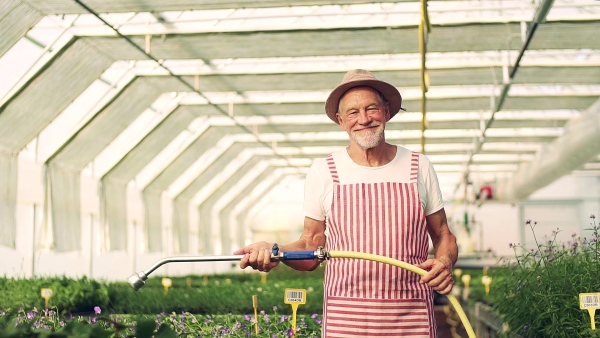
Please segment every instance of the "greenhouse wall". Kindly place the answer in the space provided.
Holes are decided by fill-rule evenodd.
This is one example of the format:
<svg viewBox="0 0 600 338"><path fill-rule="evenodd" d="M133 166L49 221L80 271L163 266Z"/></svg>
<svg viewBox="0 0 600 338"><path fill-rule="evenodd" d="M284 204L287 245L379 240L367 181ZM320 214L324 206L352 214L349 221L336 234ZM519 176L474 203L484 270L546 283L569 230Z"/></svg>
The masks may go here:
<svg viewBox="0 0 600 338"><path fill-rule="evenodd" d="M106 234L100 230L98 180L82 174L81 185L81 220L81 250L69 252L56 252L52 250L50 228L44 225L44 198L43 167L21 158L19 166L16 249L0 247L0 274L18 277L61 275L76 277L85 275L110 280L123 280L132 273L146 269L159 259L178 254L172 244L170 200L166 199L162 202L163 252L148 252L144 249L143 208L140 191L130 184L128 195L127 215L128 219L127 240L127 250L111 251ZM540 221L539 230L544 236L550 227L558 226L566 229L565 234L570 236L572 231L580 234L589 222L589 214L600 214L600 179L593 177L566 176L533 194L528 200L513 204L489 200L479 206L472 205L466 206L449 201L445 204L451 228L457 235L462 252L491 252L497 255L512 255L508 244L530 239L524 226L525 219ZM256 228L252 240L260 239L284 242L296 237L301 226L301 220L282 219L279 211L284 210L289 214L300 206L285 208L279 202L264 206L264 210L254 215L255 221L278 226L280 230L270 231ZM156 275L177 275L215 273L236 270L236 264L231 262L169 264L160 268ZM197 217L189 217L192 222L190 248L193 254L198 252ZM280 191L288 197L280 199L296 204L302 197L291 199L289 194L298 194L298 191ZM464 213L469 215L471 231L469 235L465 232ZM554 218L551 213L559 209L556 204L567 210ZM555 224L560 217L571 217L562 223ZM287 222L290 230L283 231Z"/></svg>

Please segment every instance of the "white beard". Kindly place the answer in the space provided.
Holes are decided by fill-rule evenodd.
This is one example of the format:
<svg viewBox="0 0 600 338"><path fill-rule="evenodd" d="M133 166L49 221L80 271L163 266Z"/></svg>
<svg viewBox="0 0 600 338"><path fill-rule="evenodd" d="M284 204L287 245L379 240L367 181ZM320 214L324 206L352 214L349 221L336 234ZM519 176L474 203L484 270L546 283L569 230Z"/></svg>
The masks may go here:
<svg viewBox="0 0 600 338"><path fill-rule="evenodd" d="M383 127L384 126L380 125L374 130L356 132L358 131L352 131L350 135L353 140L363 149L370 149L375 147L380 144L383 139Z"/></svg>

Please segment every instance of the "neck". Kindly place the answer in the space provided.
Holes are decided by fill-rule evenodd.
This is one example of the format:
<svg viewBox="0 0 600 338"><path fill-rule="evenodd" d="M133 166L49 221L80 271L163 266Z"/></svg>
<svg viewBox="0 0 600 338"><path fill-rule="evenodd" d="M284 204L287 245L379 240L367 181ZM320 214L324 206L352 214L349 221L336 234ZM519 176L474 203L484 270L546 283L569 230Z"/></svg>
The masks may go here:
<svg viewBox="0 0 600 338"><path fill-rule="evenodd" d="M374 167L382 166L391 162L394 158L396 154L397 148L383 141L374 148L364 149L353 142L347 147L347 151L351 159L358 165Z"/></svg>

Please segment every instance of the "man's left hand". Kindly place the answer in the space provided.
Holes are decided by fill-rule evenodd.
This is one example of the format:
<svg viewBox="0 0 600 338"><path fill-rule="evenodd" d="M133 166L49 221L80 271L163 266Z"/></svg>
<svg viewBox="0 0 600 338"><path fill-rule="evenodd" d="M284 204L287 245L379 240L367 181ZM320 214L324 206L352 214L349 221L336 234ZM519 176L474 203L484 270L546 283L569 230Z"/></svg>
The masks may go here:
<svg viewBox="0 0 600 338"><path fill-rule="evenodd" d="M441 259L429 259L424 262L415 266L428 271L421 279L421 283L426 283L436 291L441 294L449 294L452 289L454 283L452 273L452 265L449 260Z"/></svg>

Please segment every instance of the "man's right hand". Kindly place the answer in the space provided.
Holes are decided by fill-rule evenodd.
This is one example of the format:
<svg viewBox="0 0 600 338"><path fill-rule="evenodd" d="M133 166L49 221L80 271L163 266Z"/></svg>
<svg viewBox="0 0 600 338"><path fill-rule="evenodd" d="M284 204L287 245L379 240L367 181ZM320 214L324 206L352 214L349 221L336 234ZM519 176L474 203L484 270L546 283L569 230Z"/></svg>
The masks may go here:
<svg viewBox="0 0 600 338"><path fill-rule="evenodd" d="M249 266L256 270L268 272L279 264L279 261L272 262L270 258L273 245L269 243L265 242L257 242L240 249L236 250L233 254L238 255L244 255L239 264L240 268L244 269Z"/></svg>

